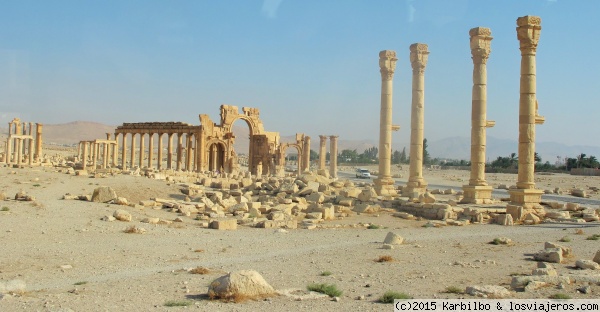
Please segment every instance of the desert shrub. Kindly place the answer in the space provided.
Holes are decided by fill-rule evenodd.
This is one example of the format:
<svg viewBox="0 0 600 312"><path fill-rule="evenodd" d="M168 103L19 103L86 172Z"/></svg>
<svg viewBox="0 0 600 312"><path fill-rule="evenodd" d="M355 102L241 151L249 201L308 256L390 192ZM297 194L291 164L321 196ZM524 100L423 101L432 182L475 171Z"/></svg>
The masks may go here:
<svg viewBox="0 0 600 312"><path fill-rule="evenodd" d="M411 299L413 298L409 295L404 293L400 293L392 291L388 291L382 295L378 300L379 302L384 303L393 303L395 299Z"/></svg>
<svg viewBox="0 0 600 312"><path fill-rule="evenodd" d="M78 285L84 285L88 283L87 281L80 281L73 284L77 286Z"/></svg>
<svg viewBox="0 0 600 312"><path fill-rule="evenodd" d="M324 276L328 276L332 275L332 272L328 271L324 271L319 275Z"/></svg>
<svg viewBox="0 0 600 312"><path fill-rule="evenodd" d="M173 307L188 306L192 305L192 302L187 300L169 300L164 303L164 306L169 307Z"/></svg>
<svg viewBox="0 0 600 312"><path fill-rule="evenodd" d="M392 256L386 255L382 255L384 256L381 256L377 259L374 261L379 262L390 262L394 260Z"/></svg>
<svg viewBox="0 0 600 312"><path fill-rule="evenodd" d="M204 267L202 267L198 266L198 267L191 269L190 272L192 274L200 274L202 275L210 273L210 270Z"/></svg>
<svg viewBox="0 0 600 312"><path fill-rule="evenodd" d="M560 239L558 240L561 242L571 242L571 238L567 236L565 236Z"/></svg>
<svg viewBox="0 0 600 312"><path fill-rule="evenodd" d="M460 288L455 286L448 286L445 291L447 293L462 294L464 293L463 289Z"/></svg>
<svg viewBox="0 0 600 312"><path fill-rule="evenodd" d="M307 286L308 291L313 291L325 294L331 297L337 297L341 296L342 292L343 291L339 290L335 284L328 284L322 283L324 284L311 284Z"/></svg>
<svg viewBox="0 0 600 312"><path fill-rule="evenodd" d="M570 299L572 298L568 295L563 293L559 293L552 295L548 298L553 299Z"/></svg>
<svg viewBox="0 0 600 312"><path fill-rule="evenodd" d="M1 211L9 211L10 209L11 208L5 206L1 208Z"/></svg>
<svg viewBox="0 0 600 312"><path fill-rule="evenodd" d="M371 224L366 228L369 229L381 229L382 227L378 225L372 224Z"/></svg>
<svg viewBox="0 0 600 312"><path fill-rule="evenodd" d="M600 240L600 234L595 234L593 235L589 236L585 239L588 240Z"/></svg>

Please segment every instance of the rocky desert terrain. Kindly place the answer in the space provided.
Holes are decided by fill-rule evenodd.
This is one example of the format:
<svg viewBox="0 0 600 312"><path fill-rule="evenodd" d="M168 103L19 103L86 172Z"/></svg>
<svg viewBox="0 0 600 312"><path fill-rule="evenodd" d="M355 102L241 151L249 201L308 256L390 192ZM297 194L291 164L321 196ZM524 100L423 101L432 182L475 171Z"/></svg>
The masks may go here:
<svg viewBox="0 0 600 312"><path fill-rule="evenodd" d="M334 310L390 311L392 306L378 302L383 293L394 291L416 298L548 298L559 293L574 298L598 298L600 273L597 268L600 232L599 222L580 218L545 220L538 224L505 226L488 222L451 222L418 218L399 218L395 205L371 198L376 210L356 211L355 206L342 206L334 199L347 188L368 189L370 181L341 178L336 185L312 175L278 180L251 177L248 187L240 183L239 189L220 189L201 184L202 177L195 174L127 172L78 173L63 162L54 165L25 168L0 167L0 192L4 197L0 204L0 311L168 311L186 308L203 311L257 311ZM208 298L209 283L225 274L240 270L256 270L278 293L267 298L231 301ZM552 201L563 205L570 201L569 189L587 190L587 200L597 200L596 186L600 186L600 178L555 174L536 176L538 188L565 190L564 194ZM310 208L312 197L298 194L302 189L276 196L286 181L300 185L313 181L325 184L323 205L330 201L335 211L334 218L298 218L304 202ZM459 187L468 180L469 172L454 170L428 170L423 174L431 185ZM592 214L598 206L591 201L570 206L547 207L547 211L565 211L574 215L584 210ZM215 203L236 198L245 204L246 210L208 209L206 197ZM308 284L334 284L343 294L333 297L307 291ZM489 174L488 179L494 186L515 184L516 174ZM119 197L107 202L91 202L93 192L109 188ZM292 213L282 217L298 226L275 222L274 210L287 211L279 205L289 206ZM235 220L235 229L221 230L211 228L212 221ZM436 195L438 202L452 201L458 194ZM390 231L404 240L383 244ZM395 167L399 185L407 171ZM353 176L352 167L345 167L348 176ZM546 260L534 261L535 253ZM559 246L544 246L547 241ZM114 220L114 215L126 221Z"/></svg>

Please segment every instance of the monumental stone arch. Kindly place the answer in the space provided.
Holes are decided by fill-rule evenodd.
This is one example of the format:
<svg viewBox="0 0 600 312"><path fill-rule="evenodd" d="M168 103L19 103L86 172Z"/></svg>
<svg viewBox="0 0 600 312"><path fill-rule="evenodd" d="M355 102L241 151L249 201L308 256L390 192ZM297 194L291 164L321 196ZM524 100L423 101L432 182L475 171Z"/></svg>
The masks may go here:
<svg viewBox="0 0 600 312"><path fill-rule="evenodd" d="M304 161L304 157L302 157L304 154L303 142L306 140L304 134L296 134L296 143L281 143L280 146L278 156L280 167L278 168L278 172L283 173L285 169L285 160L287 149L291 147L296 148L298 153L297 166L297 174L301 174L305 166Z"/></svg>
<svg viewBox="0 0 600 312"><path fill-rule="evenodd" d="M279 134L275 132L268 132L264 130L264 126L259 117L259 109L255 108L242 107L242 113L240 114L238 107L230 105L220 105L220 124L214 123L207 114L199 114L200 124L200 132L197 145L199 148L198 167L200 171L209 171L222 170L229 173L239 171L237 160L237 151L234 150L235 136L233 132L233 123L240 119L248 125L250 138L248 156L248 169L252 174L265 175L276 175L276 161L278 162L276 153L279 143Z"/></svg>

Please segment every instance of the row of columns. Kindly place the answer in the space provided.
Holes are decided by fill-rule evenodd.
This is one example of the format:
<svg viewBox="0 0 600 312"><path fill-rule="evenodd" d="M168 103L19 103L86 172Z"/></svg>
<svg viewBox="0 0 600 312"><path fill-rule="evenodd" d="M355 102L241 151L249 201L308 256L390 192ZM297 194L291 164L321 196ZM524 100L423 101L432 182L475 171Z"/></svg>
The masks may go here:
<svg viewBox="0 0 600 312"><path fill-rule="evenodd" d="M326 170L326 149L327 139L329 136L330 142L330 169L329 174L331 178L337 178L337 153L338 155L337 148L338 142L337 140L339 136L333 135L328 136L320 135L319 155L319 159L318 170Z"/></svg>
<svg viewBox="0 0 600 312"><path fill-rule="evenodd" d="M82 169L86 170L88 165L88 161L91 160L93 169L96 169L98 161L102 160L101 168L105 169L109 167L110 158L112 158L111 166L116 168L117 162L117 153L118 145L115 135L115 140L110 140L110 133L107 133L107 140L81 141L78 146L78 157L81 159Z"/></svg>
<svg viewBox="0 0 600 312"><path fill-rule="evenodd" d="M15 118L10 122L8 124L8 136L5 145L4 162L7 164L14 164L21 165L24 161L23 157L27 154L27 162L30 166L35 162L41 162L42 154L42 129L43 125L39 123L32 123L22 122L19 118Z"/></svg>
<svg viewBox="0 0 600 312"><path fill-rule="evenodd" d="M520 43L521 57L521 72L519 110L519 162L517 188L509 191L512 202L507 206L507 211L515 218L520 220L526 212L543 213L540 204L542 191L535 189L534 177L535 161L535 125L544 123L544 118L537 114L536 83L536 66L535 59L541 28L541 19L536 16L525 16L517 19L517 36ZM463 186L464 194L463 202L474 203L482 203L491 198L491 188L485 180L486 128L494 126L496 122L486 119L487 91L487 73L486 66L490 51L491 33L489 28L477 27L469 31L472 57L474 66L473 71L471 147L471 173L468 185ZM413 70L412 81L411 128L410 163L409 175L407 186L403 189L404 195L414 199L425 192L427 184L422 175L424 127L424 74L429 52L426 44L416 43L410 46L410 62ZM382 80L381 97L379 155L379 175L375 182L375 189L379 195L395 195L394 182L390 177L391 151L391 131L399 128L391 124L392 108L392 83L397 59L395 51L385 50L379 53L379 63Z"/></svg>
<svg viewBox="0 0 600 312"><path fill-rule="evenodd" d="M191 133L167 133L167 160L166 169L184 170L191 171L196 170L197 164L194 160L196 156L195 150L197 146L195 143L195 134ZM163 136L165 133L156 133L158 138L157 159L156 164L154 161L154 133L148 133L148 156L147 163L144 162L146 155L145 139L146 133L139 133L139 149L136 147L136 137L138 137L138 133L131 133L131 147L129 160L129 164L133 167L137 165L141 168L145 166L162 170L163 150ZM122 138L121 151L121 163L123 170L127 169L127 133L121 133ZM177 134L177 142L175 158L175 168L173 168L173 134ZM139 153L136 160L136 150L139 150ZM183 139L185 134L186 139L185 146ZM115 134L115 141L116 139L118 134ZM184 156L184 149L186 152Z"/></svg>

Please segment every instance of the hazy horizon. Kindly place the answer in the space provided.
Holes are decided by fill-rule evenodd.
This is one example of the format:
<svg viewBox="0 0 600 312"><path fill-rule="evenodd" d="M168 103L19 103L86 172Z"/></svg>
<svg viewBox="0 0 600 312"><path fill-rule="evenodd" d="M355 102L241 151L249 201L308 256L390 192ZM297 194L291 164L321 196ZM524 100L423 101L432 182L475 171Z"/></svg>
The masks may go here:
<svg viewBox="0 0 600 312"><path fill-rule="evenodd" d="M199 124L198 114L206 113L217 123L220 104L258 107L266 130L288 135L300 132L315 138L320 134L337 134L348 140L377 140L379 135L380 79L377 54L382 50L395 50L399 56L394 77L393 122L402 128L393 134L394 150L401 149L410 136L411 71L408 46L416 42L429 44L430 56L425 72L425 137L432 141L448 137L470 137L472 66L468 31L475 26L490 27L493 37L488 65L488 120L496 120L496 127L488 129L488 135L501 139L517 140L520 54L516 37L516 18L526 15L539 15L543 21L537 56L537 93L540 114L546 118L546 124L536 127L537 141L577 145L599 146L591 138L600 136L595 117L599 115L597 73L600 69L595 54L597 44L593 39L600 27L595 15L600 10L600 2L579 0L491 1L426 1L336 2L266 0L221 2L201 1L108 1L102 2L22 1L3 4L0 16L0 119L3 129L14 116L29 121L50 124L85 121L117 126L124 122L175 121Z"/></svg>

